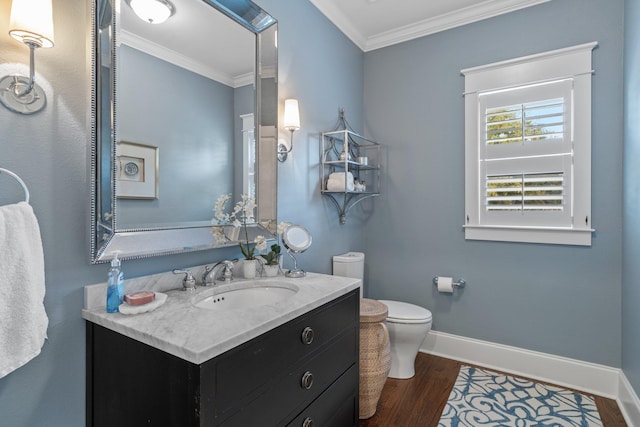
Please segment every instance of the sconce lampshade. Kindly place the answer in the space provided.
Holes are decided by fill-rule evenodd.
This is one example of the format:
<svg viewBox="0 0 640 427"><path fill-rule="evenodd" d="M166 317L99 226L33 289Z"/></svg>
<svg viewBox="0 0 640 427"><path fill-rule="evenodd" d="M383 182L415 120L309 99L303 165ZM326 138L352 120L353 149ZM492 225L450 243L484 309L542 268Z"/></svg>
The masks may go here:
<svg viewBox="0 0 640 427"><path fill-rule="evenodd" d="M14 39L27 44L31 43L38 47L51 48L54 44L54 31L52 15L52 0L13 0L12 5L10 19L9 33Z"/></svg>
<svg viewBox="0 0 640 427"><path fill-rule="evenodd" d="M298 104L298 99L286 99L284 107L284 128L292 131L300 129L300 118Z"/></svg>
<svg viewBox="0 0 640 427"><path fill-rule="evenodd" d="M175 13L175 6L167 0L127 0L127 2L132 9L140 19L152 24L159 24L164 22Z"/></svg>

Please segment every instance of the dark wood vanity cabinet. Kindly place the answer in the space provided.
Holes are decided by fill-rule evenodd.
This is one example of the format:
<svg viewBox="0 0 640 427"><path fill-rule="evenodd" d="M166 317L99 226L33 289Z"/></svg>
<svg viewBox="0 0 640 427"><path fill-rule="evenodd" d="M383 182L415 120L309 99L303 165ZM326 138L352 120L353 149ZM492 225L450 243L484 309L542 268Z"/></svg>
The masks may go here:
<svg viewBox="0 0 640 427"><path fill-rule="evenodd" d="M249 426L352 427L358 425L359 295L356 290L199 365L184 360L91 322L87 322L87 426L178 426Z"/></svg>

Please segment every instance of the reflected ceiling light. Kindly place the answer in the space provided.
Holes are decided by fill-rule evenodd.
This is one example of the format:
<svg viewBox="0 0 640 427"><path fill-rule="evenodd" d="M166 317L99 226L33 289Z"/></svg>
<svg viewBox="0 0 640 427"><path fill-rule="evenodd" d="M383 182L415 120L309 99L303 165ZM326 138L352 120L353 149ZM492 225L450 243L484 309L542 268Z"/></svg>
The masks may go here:
<svg viewBox="0 0 640 427"><path fill-rule="evenodd" d="M292 151L293 145L293 131L300 129L300 120L298 100L296 99L286 99L284 109L284 121L283 119L284 128L291 132L290 145L289 150L284 144L280 143L278 146L278 159L281 163L287 160L288 154Z"/></svg>
<svg viewBox="0 0 640 427"><path fill-rule="evenodd" d="M127 3L139 18L146 22L153 24L159 24L164 22L175 13L175 6L167 0L126 0Z"/></svg>
<svg viewBox="0 0 640 427"><path fill-rule="evenodd" d="M35 83L35 48L47 48L54 47L54 37L52 13L52 0L13 0L10 17L9 33L12 38L27 45L30 50L30 77L17 75L5 76L0 80L0 102L11 111L23 114L32 114L41 110L46 105L46 96L42 88Z"/></svg>

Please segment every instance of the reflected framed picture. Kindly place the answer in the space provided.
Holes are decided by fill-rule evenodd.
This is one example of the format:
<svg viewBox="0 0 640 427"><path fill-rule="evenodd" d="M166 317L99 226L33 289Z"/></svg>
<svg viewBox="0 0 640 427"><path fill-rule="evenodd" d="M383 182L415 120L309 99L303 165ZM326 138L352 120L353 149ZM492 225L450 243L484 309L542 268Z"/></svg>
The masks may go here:
<svg viewBox="0 0 640 427"><path fill-rule="evenodd" d="M158 199L158 147L125 141L121 141L117 144L116 181L116 194L118 198L137 199Z"/></svg>

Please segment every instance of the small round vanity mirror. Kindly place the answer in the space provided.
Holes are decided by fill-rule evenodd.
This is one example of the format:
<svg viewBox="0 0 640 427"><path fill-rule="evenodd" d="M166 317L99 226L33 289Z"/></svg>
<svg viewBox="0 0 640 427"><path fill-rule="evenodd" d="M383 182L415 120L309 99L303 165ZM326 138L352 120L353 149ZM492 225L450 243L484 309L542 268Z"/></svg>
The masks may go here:
<svg viewBox="0 0 640 427"><path fill-rule="evenodd" d="M302 270L298 269L296 259L292 253L301 253L307 250L311 245L312 241L312 237L306 228L299 225L289 225L283 232L282 237L283 243L294 263L294 268L286 272L284 276L291 277L304 277L306 273Z"/></svg>

